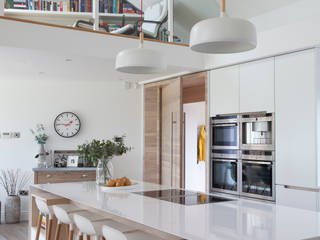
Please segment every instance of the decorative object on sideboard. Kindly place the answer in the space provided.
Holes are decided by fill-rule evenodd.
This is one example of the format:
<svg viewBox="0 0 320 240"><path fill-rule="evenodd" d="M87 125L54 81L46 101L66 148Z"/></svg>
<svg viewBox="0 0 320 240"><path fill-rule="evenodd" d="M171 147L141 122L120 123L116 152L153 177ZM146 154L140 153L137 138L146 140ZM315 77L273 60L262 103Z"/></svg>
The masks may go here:
<svg viewBox="0 0 320 240"><path fill-rule="evenodd" d="M67 161L67 167L78 167L79 156L75 156L75 155L73 156L68 156Z"/></svg>
<svg viewBox="0 0 320 240"><path fill-rule="evenodd" d="M36 155L35 158L38 158L38 166L39 168L43 168L48 167L48 165L46 161L46 156L50 154L49 153L45 151L45 146L47 139L48 141L48 136L45 132L45 128L44 128L43 124L37 124L35 129L30 129L31 133L35 136L35 140L39 145L39 154Z"/></svg>
<svg viewBox="0 0 320 240"><path fill-rule="evenodd" d="M78 150L81 155L85 154L87 159L89 159L92 164L97 166L96 179L97 184L104 184L113 177L113 166L111 160L114 156L120 156L127 153L133 148L126 146L124 142L125 136L120 137L116 136L111 140L94 140L90 143L86 143L78 146Z"/></svg>
<svg viewBox="0 0 320 240"><path fill-rule="evenodd" d="M86 163L85 165L82 155L81 157L79 153L77 150L54 150L53 153L53 166L59 168L71 167L71 166L74 167L87 167ZM75 159L79 159L77 161L73 161L73 163L71 164L71 158L75 160ZM68 161L69 159L69 163L68 165Z"/></svg>
<svg viewBox="0 0 320 240"><path fill-rule="evenodd" d="M30 182L32 176L28 172L24 172L19 169L13 170L15 169L10 169L6 170L0 170L0 185L3 187L7 194L7 197L5 203L5 221L7 224L16 223L20 222L20 209L21 203L19 195L19 192L23 190Z"/></svg>
<svg viewBox="0 0 320 240"><path fill-rule="evenodd" d="M64 112L62 113L61 113L55 118L54 123L54 128L57 134L62 137L66 138L70 138L73 137L79 133L81 126L80 118L74 113L70 112Z"/></svg>

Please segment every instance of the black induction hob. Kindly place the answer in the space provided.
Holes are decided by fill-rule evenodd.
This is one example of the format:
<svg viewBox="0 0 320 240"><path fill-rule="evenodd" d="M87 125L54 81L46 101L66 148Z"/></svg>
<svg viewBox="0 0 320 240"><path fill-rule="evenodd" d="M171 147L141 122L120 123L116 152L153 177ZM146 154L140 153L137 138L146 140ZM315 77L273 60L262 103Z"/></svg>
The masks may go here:
<svg viewBox="0 0 320 240"><path fill-rule="evenodd" d="M220 202L231 201L231 199L229 199L218 197L190 191L186 190L174 189L169 189L165 190L148 191L140 192L134 192L134 194L142 195L144 196L175 203L185 205L195 205L202 204L215 203Z"/></svg>

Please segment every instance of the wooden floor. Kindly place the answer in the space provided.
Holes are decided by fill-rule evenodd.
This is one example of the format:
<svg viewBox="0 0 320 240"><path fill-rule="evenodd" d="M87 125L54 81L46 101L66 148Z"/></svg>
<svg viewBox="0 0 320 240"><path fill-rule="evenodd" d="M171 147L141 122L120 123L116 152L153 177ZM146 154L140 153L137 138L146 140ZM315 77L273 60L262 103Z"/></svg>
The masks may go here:
<svg viewBox="0 0 320 240"><path fill-rule="evenodd" d="M0 224L0 240L27 240L28 238L28 223L26 222L22 222L24 223L14 224Z"/></svg>

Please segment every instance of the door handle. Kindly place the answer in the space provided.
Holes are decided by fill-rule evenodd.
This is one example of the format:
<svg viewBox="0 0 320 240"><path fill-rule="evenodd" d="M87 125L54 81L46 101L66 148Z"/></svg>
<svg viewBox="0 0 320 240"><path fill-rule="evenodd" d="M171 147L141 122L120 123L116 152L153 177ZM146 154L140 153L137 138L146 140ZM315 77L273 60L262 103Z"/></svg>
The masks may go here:
<svg viewBox="0 0 320 240"><path fill-rule="evenodd" d="M173 185L173 131L174 123L175 123L173 119L173 117L174 113L172 111L171 113L171 130L170 141L171 139L170 146L170 165L171 177L170 181L171 179L171 188Z"/></svg>
<svg viewBox="0 0 320 240"><path fill-rule="evenodd" d="M249 161L243 160L242 162L246 163L250 163L262 165L270 165L273 163L271 162L256 161Z"/></svg>

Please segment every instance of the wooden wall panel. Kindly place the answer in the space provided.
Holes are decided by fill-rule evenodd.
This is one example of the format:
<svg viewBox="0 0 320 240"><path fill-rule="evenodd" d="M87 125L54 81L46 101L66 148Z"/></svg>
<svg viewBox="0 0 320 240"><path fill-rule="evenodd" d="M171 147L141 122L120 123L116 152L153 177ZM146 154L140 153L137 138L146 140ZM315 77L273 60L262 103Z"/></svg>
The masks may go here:
<svg viewBox="0 0 320 240"><path fill-rule="evenodd" d="M205 92L205 84L201 85L192 87L184 88L183 89L183 104L198 102L206 101L204 100L206 99Z"/></svg>
<svg viewBox="0 0 320 240"><path fill-rule="evenodd" d="M161 89L158 87L145 87L144 92L144 159L143 180L147 182L155 183L159 184L161 180L160 169L160 160L161 143L160 141L161 137L160 132L161 128L160 123L161 109L160 105L161 99Z"/></svg>

